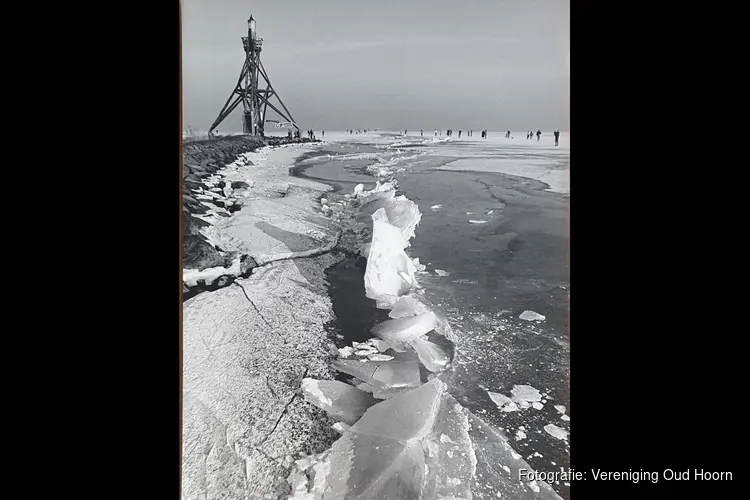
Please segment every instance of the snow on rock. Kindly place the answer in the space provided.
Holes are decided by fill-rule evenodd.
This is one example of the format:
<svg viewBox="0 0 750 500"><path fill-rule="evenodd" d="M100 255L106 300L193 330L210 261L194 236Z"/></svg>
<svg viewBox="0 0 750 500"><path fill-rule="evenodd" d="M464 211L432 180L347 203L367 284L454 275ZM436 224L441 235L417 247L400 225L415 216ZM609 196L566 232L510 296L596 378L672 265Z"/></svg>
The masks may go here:
<svg viewBox="0 0 750 500"><path fill-rule="evenodd" d="M423 335L435 329L437 321L436 315L432 311L415 316L403 318L387 320L375 326L372 330L373 334L387 341L393 341L406 342L410 341L416 337Z"/></svg>
<svg viewBox="0 0 750 500"><path fill-rule="evenodd" d="M536 321L540 322L545 321L546 317L545 316L530 310L525 310L519 317L520 319L528 321Z"/></svg>
<svg viewBox="0 0 750 500"><path fill-rule="evenodd" d="M306 401L322 409L332 417L347 424L354 424L365 412L371 406L378 401L371 395L343 382L326 380L318 380L307 378L302 380L302 392Z"/></svg>
<svg viewBox="0 0 750 500"><path fill-rule="evenodd" d="M239 257L234 260L229 268L221 267L208 268L203 270L189 269L183 269L183 281L187 286L192 287L196 286L199 281L204 281L206 285L211 285L214 281L223 276L239 276L241 273L241 262Z"/></svg>
<svg viewBox="0 0 750 500"><path fill-rule="evenodd" d="M562 440L567 440L568 432L564 430L553 424L547 424L543 428L547 433L556 438Z"/></svg>

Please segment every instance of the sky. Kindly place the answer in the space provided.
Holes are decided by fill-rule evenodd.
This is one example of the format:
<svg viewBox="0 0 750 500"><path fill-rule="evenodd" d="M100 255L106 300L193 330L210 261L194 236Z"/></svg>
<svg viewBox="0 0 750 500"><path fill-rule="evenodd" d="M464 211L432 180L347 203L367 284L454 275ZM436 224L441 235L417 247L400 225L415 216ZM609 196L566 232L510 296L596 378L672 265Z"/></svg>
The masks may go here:
<svg viewBox="0 0 750 500"><path fill-rule="evenodd" d="M241 37L247 35L247 19L252 15L256 21L258 36L264 39L261 59L273 86L301 129L329 130L362 129L401 130L465 129L569 131L570 46L569 37L569 0L182 0L183 34L182 49L183 125L207 131L235 87L244 61ZM218 127L219 131L241 131L241 106ZM267 118L279 118L269 108Z"/></svg>

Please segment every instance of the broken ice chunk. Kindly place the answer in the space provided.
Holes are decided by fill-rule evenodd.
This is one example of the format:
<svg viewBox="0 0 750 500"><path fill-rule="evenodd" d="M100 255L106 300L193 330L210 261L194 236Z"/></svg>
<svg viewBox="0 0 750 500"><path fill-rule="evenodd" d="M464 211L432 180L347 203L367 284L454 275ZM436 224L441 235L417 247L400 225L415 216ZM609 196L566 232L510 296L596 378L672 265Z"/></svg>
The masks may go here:
<svg viewBox="0 0 750 500"><path fill-rule="evenodd" d="M525 439L527 436L525 432L521 430L517 430L516 435L516 440L520 440L518 441Z"/></svg>
<svg viewBox="0 0 750 500"><path fill-rule="evenodd" d="M501 394L487 391L488 394L495 404L504 412L509 412L518 411L519 408L516 403L509 398Z"/></svg>
<svg viewBox="0 0 750 500"><path fill-rule="evenodd" d="M399 298L395 303L388 316L395 319L426 313L430 311L430 309L419 301L410 295L406 295Z"/></svg>
<svg viewBox="0 0 750 500"><path fill-rule="evenodd" d="M482 220L469 220L470 223L477 224L483 224L487 222L488 221Z"/></svg>
<svg viewBox="0 0 750 500"><path fill-rule="evenodd" d="M372 329L372 333L388 341L395 341L406 342L418 336L424 335L436 327L437 319L433 311L416 316L397 319L387 320L377 325Z"/></svg>
<svg viewBox="0 0 750 500"><path fill-rule="evenodd" d="M368 343L377 349L381 353L385 351L391 347L389 343L388 342L381 339L372 338L368 340Z"/></svg>
<svg viewBox="0 0 750 500"><path fill-rule="evenodd" d="M429 433L433 426L438 407L438 402L441 395L447 390L447 386L438 378L414 390L395 396L372 407L371 411L367 411L351 429L354 433L385 437L409 443L421 440Z"/></svg>
<svg viewBox="0 0 750 500"><path fill-rule="evenodd" d="M436 344L423 339L419 337L415 337L410 343L418 355L420 360L425 368L431 372L436 373L445 370L451 361L449 355L445 352Z"/></svg>
<svg viewBox="0 0 750 500"><path fill-rule="evenodd" d="M389 361L385 362L375 361L336 360L331 364L334 369L346 373L372 385L374 398L384 399L408 389L419 387L421 383L418 363L414 361Z"/></svg>
<svg viewBox="0 0 750 500"><path fill-rule="evenodd" d="M565 414L566 410L566 407L563 405L554 405L554 408L559 412L563 414Z"/></svg>
<svg viewBox="0 0 750 500"><path fill-rule="evenodd" d="M400 296L404 295L417 285L415 276L416 268L413 262L404 251L407 241L402 237L401 230L384 220L375 218L380 215L385 217L383 209L379 209L373 216L373 234L368 256L365 274L365 283L366 297L387 304L394 304Z"/></svg>
<svg viewBox="0 0 750 500"><path fill-rule="evenodd" d="M518 403L531 403L540 401L542 397L540 392L536 389L531 386L527 385L515 385L511 391L513 400Z"/></svg>
<svg viewBox="0 0 750 500"><path fill-rule="evenodd" d="M435 273L439 276L449 276L450 274L449 272L439 269L434 269Z"/></svg>
<svg viewBox="0 0 750 500"><path fill-rule="evenodd" d="M392 357L394 356L384 355L386 354L381 354L377 353L379 354L370 354L367 356L369 360L374 361L389 361L395 358Z"/></svg>
<svg viewBox="0 0 750 500"><path fill-rule="evenodd" d="M337 422L331 427L336 430L342 434L350 429L350 426L342 422Z"/></svg>
<svg viewBox="0 0 750 500"><path fill-rule="evenodd" d="M512 403L512 399L500 393L490 391L486 391L489 396L494 403L500 408Z"/></svg>
<svg viewBox="0 0 750 500"><path fill-rule="evenodd" d="M547 433L556 438L562 440L566 440L567 438L568 432L560 428L553 424L547 424L543 428Z"/></svg>
<svg viewBox="0 0 750 500"><path fill-rule="evenodd" d="M562 420L565 421L570 421L570 417L568 415L564 414L561 417Z"/></svg>
<svg viewBox="0 0 750 500"><path fill-rule="evenodd" d="M305 400L327 412L331 417L349 424L355 423L365 412L371 406L378 401L370 395L343 382L324 380L317 380L305 377L302 382L302 390Z"/></svg>
<svg viewBox="0 0 750 500"><path fill-rule="evenodd" d="M363 193L364 187L364 185L360 183L354 187L354 192L353 190L354 195L358 195L362 193Z"/></svg>
<svg viewBox="0 0 750 500"><path fill-rule="evenodd" d="M538 402L534 402L533 404L532 402L532 407L537 410L542 410L543 408L543 407L542 403Z"/></svg>
<svg viewBox="0 0 750 500"><path fill-rule="evenodd" d="M440 209L441 207L442 209L442 204L438 204L431 206L431 210L435 211Z"/></svg>
<svg viewBox="0 0 750 500"><path fill-rule="evenodd" d="M352 347L348 346L342 348L338 348L338 350L339 356L344 357L344 358L352 356L354 351Z"/></svg>
<svg viewBox="0 0 750 500"><path fill-rule="evenodd" d="M536 321L540 322L545 321L546 317L545 316L530 310L525 310L519 317L520 319L528 321Z"/></svg>

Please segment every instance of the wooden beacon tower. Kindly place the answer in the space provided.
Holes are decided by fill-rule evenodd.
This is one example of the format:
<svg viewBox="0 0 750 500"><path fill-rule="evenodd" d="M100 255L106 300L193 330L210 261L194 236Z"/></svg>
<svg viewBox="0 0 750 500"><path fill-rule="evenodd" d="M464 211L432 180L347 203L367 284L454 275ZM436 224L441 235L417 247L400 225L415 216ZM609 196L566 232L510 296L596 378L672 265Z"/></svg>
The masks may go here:
<svg viewBox="0 0 750 500"><path fill-rule="evenodd" d="M272 86L260 58L263 39L257 37L256 23L252 16L248 19L248 35L242 38L245 55L245 59L238 82L209 131L211 137L215 129L241 102L243 107L243 133L253 135L264 136L264 125L266 121L266 111L268 106L299 132L299 129L291 114ZM278 108L271 102L274 97L283 111Z"/></svg>

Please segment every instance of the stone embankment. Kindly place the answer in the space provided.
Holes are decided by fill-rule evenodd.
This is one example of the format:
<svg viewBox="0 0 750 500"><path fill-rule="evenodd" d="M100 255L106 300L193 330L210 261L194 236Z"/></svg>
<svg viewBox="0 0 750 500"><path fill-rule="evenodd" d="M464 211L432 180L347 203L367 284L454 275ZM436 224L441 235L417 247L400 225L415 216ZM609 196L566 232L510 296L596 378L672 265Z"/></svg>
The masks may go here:
<svg viewBox="0 0 750 500"><path fill-rule="evenodd" d="M183 281L190 292L183 304L183 385L182 500L287 498L292 489L287 480L295 460L326 450L338 436L331 419L323 411L305 402L300 390L303 378L330 380L335 376L328 365L336 348L328 338L326 324L334 318L326 287L325 269L342 259L338 253L330 252L340 239L337 224L322 213L321 196L332 188L308 180L289 177L289 165L310 146L293 144L267 150L260 147L289 142L242 137L184 144L184 188L185 250Z"/></svg>
<svg viewBox="0 0 750 500"><path fill-rule="evenodd" d="M219 267L230 267L236 255L210 244L200 230L210 225L196 216L207 212L211 205L228 209L230 213L240 208L241 204L225 205L226 201L217 197L206 202L197 199L196 191L210 192L211 188L204 183L206 179L233 162L242 154L256 150L262 147L312 142L308 139L291 140L277 137L232 136L215 139L187 142L183 143L183 185L182 189L183 205L183 268L200 269ZM247 182L235 181L228 186L222 181L214 186L214 191L223 192L226 186L232 189L248 188ZM242 260L243 273L248 272L254 265L251 258ZM197 292L198 288L192 290L185 286L184 291L189 297ZM213 289L226 283L221 281L202 288Z"/></svg>

